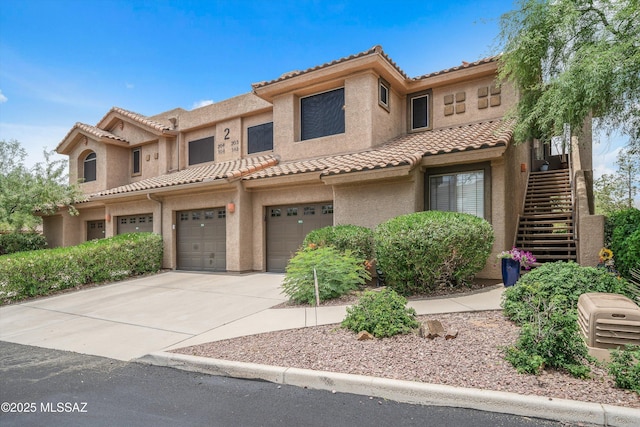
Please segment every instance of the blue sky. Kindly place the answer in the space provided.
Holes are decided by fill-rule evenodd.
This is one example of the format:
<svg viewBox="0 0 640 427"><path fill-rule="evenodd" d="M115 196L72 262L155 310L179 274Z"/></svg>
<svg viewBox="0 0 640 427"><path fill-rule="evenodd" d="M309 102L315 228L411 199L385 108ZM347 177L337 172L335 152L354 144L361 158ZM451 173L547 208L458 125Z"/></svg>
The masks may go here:
<svg viewBox="0 0 640 427"><path fill-rule="evenodd" d="M29 165L42 160L43 148L53 150L77 121L95 125L113 105L146 115L152 115L178 107L189 109L249 92L252 83L273 79L288 71L304 69L366 50L377 44L411 77L459 65L463 61L472 61L500 52L497 43L500 16L514 7L511 0L481 1L313 1L297 0L243 1L151 0L143 1L95 0L4 0L0 12L0 139L20 141L29 154ZM594 175L613 172L617 151L626 139L602 136L594 148Z"/></svg>

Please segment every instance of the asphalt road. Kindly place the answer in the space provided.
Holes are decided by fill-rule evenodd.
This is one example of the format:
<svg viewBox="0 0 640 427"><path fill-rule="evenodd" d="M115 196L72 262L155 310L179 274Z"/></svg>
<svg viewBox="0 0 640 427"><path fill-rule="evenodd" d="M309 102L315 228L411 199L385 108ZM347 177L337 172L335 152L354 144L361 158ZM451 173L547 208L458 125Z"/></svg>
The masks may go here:
<svg viewBox="0 0 640 427"><path fill-rule="evenodd" d="M411 405L355 395L313 390L258 381L238 380L73 353L15 344L0 341L0 425L4 427L15 426L240 426L437 426L473 427L522 426L566 426L559 423L521 417L464 409Z"/></svg>

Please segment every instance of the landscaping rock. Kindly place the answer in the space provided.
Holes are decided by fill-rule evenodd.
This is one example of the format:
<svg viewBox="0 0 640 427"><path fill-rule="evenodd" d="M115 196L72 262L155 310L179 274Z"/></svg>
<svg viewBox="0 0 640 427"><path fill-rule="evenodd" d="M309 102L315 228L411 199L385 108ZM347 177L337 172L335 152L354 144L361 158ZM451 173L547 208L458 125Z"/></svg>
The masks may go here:
<svg viewBox="0 0 640 427"><path fill-rule="evenodd" d="M368 332L366 331L360 331L357 336L357 340L360 341L369 340L374 339L374 336Z"/></svg>

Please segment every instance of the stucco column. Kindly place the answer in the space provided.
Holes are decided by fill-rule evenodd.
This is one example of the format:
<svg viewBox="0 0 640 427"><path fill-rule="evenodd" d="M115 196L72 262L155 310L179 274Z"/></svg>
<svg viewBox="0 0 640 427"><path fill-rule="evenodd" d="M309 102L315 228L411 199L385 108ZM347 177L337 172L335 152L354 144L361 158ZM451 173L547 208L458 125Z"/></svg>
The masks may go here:
<svg viewBox="0 0 640 427"><path fill-rule="evenodd" d="M237 181L235 194L232 199L228 201L226 219L226 238L227 270L235 272L250 271L253 267L252 231L253 229L253 206L251 194L245 191L241 181Z"/></svg>

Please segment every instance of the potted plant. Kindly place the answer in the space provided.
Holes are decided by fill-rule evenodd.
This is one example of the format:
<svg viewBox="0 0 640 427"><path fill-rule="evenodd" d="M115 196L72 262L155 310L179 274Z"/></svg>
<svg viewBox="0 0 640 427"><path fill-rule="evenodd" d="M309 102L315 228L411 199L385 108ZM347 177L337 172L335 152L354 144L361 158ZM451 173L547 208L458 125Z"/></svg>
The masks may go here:
<svg viewBox="0 0 640 427"><path fill-rule="evenodd" d="M506 287L512 286L519 280L521 268L529 270L536 261L535 256L529 252L514 247L509 251L502 251L497 257L501 260L501 264L503 283Z"/></svg>

